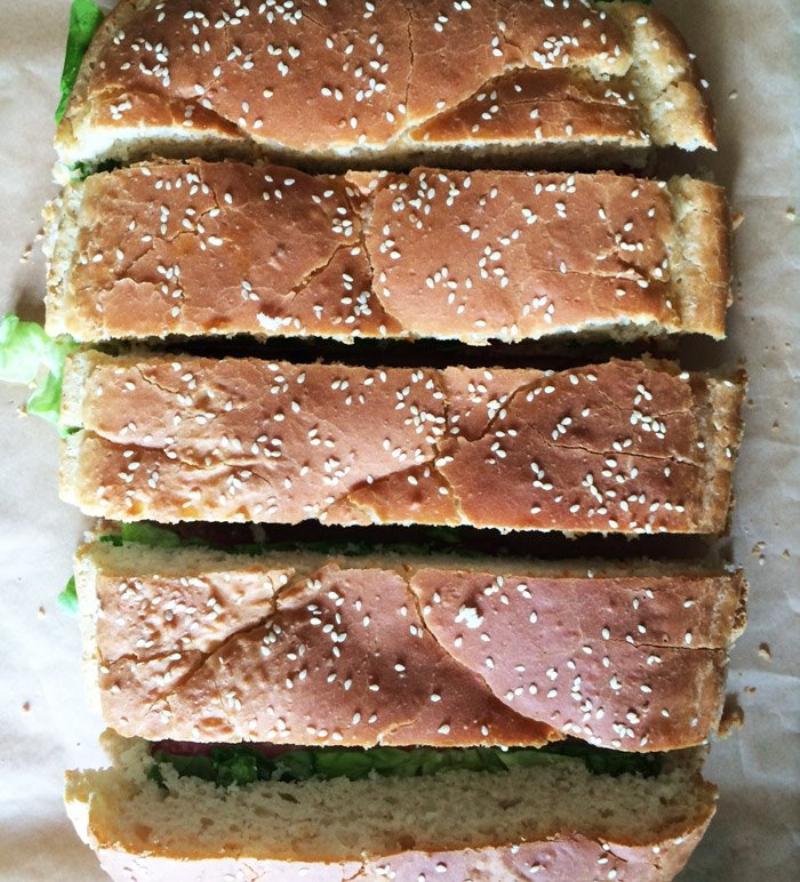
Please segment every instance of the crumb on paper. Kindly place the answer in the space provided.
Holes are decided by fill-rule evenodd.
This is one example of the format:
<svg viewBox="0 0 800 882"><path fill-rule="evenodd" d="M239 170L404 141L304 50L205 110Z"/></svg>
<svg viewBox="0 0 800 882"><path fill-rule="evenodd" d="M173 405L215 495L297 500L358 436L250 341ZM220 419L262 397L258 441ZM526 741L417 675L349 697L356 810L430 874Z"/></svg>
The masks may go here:
<svg viewBox="0 0 800 882"><path fill-rule="evenodd" d="M750 695L755 694L757 690L757 687L753 686L745 686L743 690L745 694Z"/></svg>
<svg viewBox="0 0 800 882"><path fill-rule="evenodd" d="M21 709L23 713L28 713L31 709L31 705L30 701L26 701L22 704Z"/></svg>
<svg viewBox="0 0 800 882"><path fill-rule="evenodd" d="M45 618L46 614L46 610L44 606L40 605L37 610L37 618L41 619Z"/></svg>
<svg viewBox="0 0 800 882"><path fill-rule="evenodd" d="M729 100L736 100L738 97L738 90L734 89L728 93L728 96Z"/></svg>
<svg viewBox="0 0 800 882"><path fill-rule="evenodd" d="M731 227L734 232L740 228L744 221L745 217L744 211L737 209L731 211Z"/></svg>
<svg viewBox="0 0 800 882"><path fill-rule="evenodd" d="M728 693L726 696L721 719L718 728L718 734L720 738L725 738L743 726L745 717L744 711L739 702L738 693Z"/></svg>
<svg viewBox="0 0 800 882"><path fill-rule="evenodd" d="M757 558L759 565L764 566L765 558L766 541L760 541L755 543L755 544L751 550L751 555Z"/></svg>
<svg viewBox="0 0 800 882"><path fill-rule="evenodd" d="M782 553L782 557L787 560L791 558L791 554L788 548L785 548Z"/></svg>
<svg viewBox="0 0 800 882"><path fill-rule="evenodd" d="M778 433L780 430L780 424L778 420L776 419L773 423L771 428L772 428L773 433Z"/></svg>
<svg viewBox="0 0 800 882"><path fill-rule="evenodd" d="M33 244L29 242L25 247L20 257L19 262L24 263L28 262L31 256L33 249Z"/></svg>
<svg viewBox="0 0 800 882"><path fill-rule="evenodd" d="M758 650L758 654L760 658L766 661L771 662L772 658L772 654L771 649L769 643L763 642L759 644Z"/></svg>
<svg viewBox="0 0 800 882"><path fill-rule="evenodd" d="M785 214L786 218L789 222L796 222L796 211L794 207L787 207Z"/></svg>

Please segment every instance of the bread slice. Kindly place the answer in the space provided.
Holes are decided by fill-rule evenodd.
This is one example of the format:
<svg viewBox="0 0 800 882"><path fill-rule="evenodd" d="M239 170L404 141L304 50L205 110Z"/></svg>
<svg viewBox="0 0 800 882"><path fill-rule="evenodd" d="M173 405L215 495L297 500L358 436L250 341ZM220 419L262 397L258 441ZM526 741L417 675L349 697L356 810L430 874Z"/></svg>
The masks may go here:
<svg viewBox="0 0 800 882"><path fill-rule="evenodd" d="M309 518L330 524L438 524L541 531L647 533L717 533L724 529L729 508L733 464L739 441L743 377L682 373L671 363L649 360L615 361L553 373L526 369L444 368L366 368L336 364L297 364L228 358L216 360L191 356L110 356L88 351L71 359L65 371L63 422L81 429L63 442L60 492L86 513L116 520L298 522Z"/></svg>
<svg viewBox="0 0 800 882"><path fill-rule="evenodd" d="M94 37L58 132L57 146L62 163L128 161L148 156L268 155L280 161L350 168L434 163L438 164L606 165L615 162L641 163L651 145L674 145L687 150L716 146L711 114L685 43L664 16L639 3L554 2L550 0L468 0L443 9L427 0L390 0L365 6L344 0L271 4L252 0L221 11L216 0L123 0Z"/></svg>
<svg viewBox="0 0 800 882"><path fill-rule="evenodd" d="M510 172L459 172L419 169L411 173L314 177L292 168L194 161L155 162L96 175L67 187L49 214L47 329L53 335L67 333L85 343L108 339L246 334L258 337L431 338L483 345L494 339L512 342L559 335L610 336L619 340L692 331L721 339L730 292L728 211L722 188L686 177L661 182L606 174L587 175Z"/></svg>
<svg viewBox="0 0 800 882"><path fill-rule="evenodd" d="M226 791L209 782L165 771L166 790L146 778L151 763L146 742L110 739L114 764L107 770L67 773L66 804L80 836L96 851L105 870L118 882L197 882L246 879L250 882L310 880L321 882L391 879L401 882L445 879L454 882L503 882L535 878L535 873L555 882L591 882L598 879L624 879L628 882L661 882L674 878L703 834L714 812L715 789L699 777L695 757L672 753L659 777L593 775L579 762L569 761L503 773L451 772L420 778L380 778L294 783L263 782Z"/></svg>
<svg viewBox="0 0 800 882"><path fill-rule="evenodd" d="M123 735L184 741L407 746L539 745L571 735L605 748L660 751L701 744L718 725L723 704L727 649L744 626L745 584L741 573L703 572L685 565L669 567L644 562L634 566L543 565L441 556L336 557L297 551L251 557L193 548L159 549L99 542L81 548L75 562L87 675L106 724Z"/></svg>

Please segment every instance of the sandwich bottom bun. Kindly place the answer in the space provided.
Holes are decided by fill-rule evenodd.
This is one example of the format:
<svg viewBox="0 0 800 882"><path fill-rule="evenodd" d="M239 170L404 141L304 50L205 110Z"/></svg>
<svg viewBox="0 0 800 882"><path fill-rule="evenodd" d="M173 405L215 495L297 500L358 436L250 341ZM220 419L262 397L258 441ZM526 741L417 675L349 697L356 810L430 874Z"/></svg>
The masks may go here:
<svg viewBox="0 0 800 882"><path fill-rule="evenodd" d="M221 788L210 782L165 770L161 786L147 776L152 763L147 742L108 734L104 742L112 761L109 769L68 773L65 797L68 811L81 837L97 852L102 867L118 882L295 882L336 882L391 879L397 882L493 882L534 879L543 882L593 882L607 879L622 882L653 882L672 879L686 862L714 814L716 790L699 776L699 752L669 753L658 777L593 775L582 763L569 760L499 773L461 771L414 778L338 779L297 783L261 782L243 787Z"/></svg>

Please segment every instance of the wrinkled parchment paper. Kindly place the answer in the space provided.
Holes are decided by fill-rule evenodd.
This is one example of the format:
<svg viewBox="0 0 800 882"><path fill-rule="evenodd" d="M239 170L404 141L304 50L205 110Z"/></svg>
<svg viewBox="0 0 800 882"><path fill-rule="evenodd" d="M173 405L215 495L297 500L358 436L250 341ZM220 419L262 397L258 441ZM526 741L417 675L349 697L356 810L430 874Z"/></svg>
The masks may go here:
<svg viewBox="0 0 800 882"><path fill-rule="evenodd" d="M735 239L739 291L731 318L729 342L713 351L712 362L745 363L750 375L746 441L737 472L737 506L729 546L751 580L750 626L734 650L729 685L746 713L746 727L713 748L707 773L722 788L717 818L681 879L685 882L787 882L797 878L800 849L800 449L797 399L800 395L800 222L793 217L800 204L800 0L662 0L661 4L689 38L707 76L720 121L721 155L701 160L716 179L730 187L733 205L747 216ZM61 802L63 769L102 762L96 744L101 721L87 706L81 674L77 621L62 614L55 599L70 572L70 557L84 527L80 516L56 498L57 438L42 421L15 417L24 392L0 385L0 831L0 878L6 882L99 882L103 876L67 821ZM0 27L0 312L15 308L24 318L42 318L43 263L35 241L42 203L54 192L51 180L53 121L68 13L68 0L1 0Z"/></svg>

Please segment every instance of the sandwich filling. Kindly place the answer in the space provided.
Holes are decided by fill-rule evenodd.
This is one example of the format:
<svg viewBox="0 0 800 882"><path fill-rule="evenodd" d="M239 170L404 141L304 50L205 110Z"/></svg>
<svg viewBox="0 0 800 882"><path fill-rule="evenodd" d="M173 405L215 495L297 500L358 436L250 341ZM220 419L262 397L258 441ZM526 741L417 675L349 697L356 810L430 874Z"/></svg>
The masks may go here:
<svg viewBox="0 0 800 882"><path fill-rule="evenodd" d="M64 367L67 356L79 347L69 336L50 337L39 323L20 320L16 315L6 314L0 318L0 382L28 385L31 389L24 411L53 423L64 433L65 429L60 423L60 415Z"/></svg>
<svg viewBox="0 0 800 882"><path fill-rule="evenodd" d="M581 763L591 774L617 776L631 774L647 778L659 776L663 765L662 754L639 754L596 748L579 741L568 740L537 748L472 747L468 748L436 748L420 746L411 748L381 747L368 748L346 747L300 748L267 744L237 745L209 745L180 742L159 742L152 746L153 763L148 776L162 787L167 787L162 770L166 766L172 766L180 777L193 777L212 782L220 787L245 786L260 781L296 782L342 778L358 780L374 777L416 777L432 775L447 771L466 771L500 773L522 768L570 763Z"/></svg>

